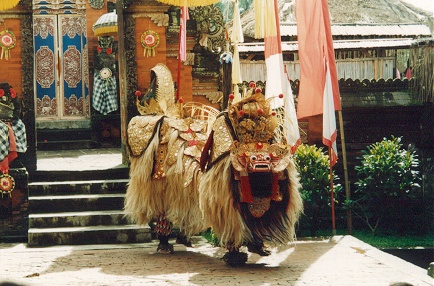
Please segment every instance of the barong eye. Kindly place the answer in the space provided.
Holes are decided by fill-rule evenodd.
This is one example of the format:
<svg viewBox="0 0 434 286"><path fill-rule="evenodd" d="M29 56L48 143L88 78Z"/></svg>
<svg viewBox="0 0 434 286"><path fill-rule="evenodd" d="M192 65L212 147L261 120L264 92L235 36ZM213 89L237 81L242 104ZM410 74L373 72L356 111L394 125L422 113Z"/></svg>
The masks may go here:
<svg viewBox="0 0 434 286"><path fill-rule="evenodd" d="M254 161L253 162L257 160L258 159L256 155L252 155L251 157L250 155L250 161Z"/></svg>

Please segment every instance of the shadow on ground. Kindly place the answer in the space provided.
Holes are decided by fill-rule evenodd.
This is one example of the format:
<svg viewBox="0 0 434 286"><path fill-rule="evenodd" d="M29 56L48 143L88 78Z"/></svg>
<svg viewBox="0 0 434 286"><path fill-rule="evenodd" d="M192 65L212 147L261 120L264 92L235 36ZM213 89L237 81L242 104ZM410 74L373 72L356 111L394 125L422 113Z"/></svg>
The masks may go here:
<svg viewBox="0 0 434 286"><path fill-rule="evenodd" d="M222 259L225 252L224 248L213 247L202 240L192 242L194 247L186 247L182 245L175 245L175 254L161 254L156 252L156 242L149 244L144 244L143 247L100 250L96 249L84 250L74 250L67 255L58 258L46 269L38 273L40 277L61 271L65 272L65 275L69 275L73 272L79 272L84 269L97 268L102 272L109 275L139 278L143 278L144 282L165 283L172 283L178 286L181 280L190 284L203 285L215 281L221 284L247 283L251 285L262 285L267 281L279 281L283 283L295 282L302 273L321 256L336 244L326 241L320 251L311 252L308 242L273 249L271 255L267 257L261 257L255 254L249 254L248 263L244 267L233 268L226 265Z"/></svg>

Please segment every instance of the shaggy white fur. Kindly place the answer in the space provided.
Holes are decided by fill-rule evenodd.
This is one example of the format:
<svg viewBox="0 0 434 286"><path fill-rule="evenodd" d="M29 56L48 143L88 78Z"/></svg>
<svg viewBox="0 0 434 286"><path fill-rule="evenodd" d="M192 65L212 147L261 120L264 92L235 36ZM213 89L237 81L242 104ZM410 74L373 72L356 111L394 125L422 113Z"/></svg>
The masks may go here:
<svg viewBox="0 0 434 286"><path fill-rule="evenodd" d="M155 128L157 129L147 148L143 154L137 157L131 156L130 177L125 202L125 210L132 219L139 224L146 224L163 214L188 237L197 234L211 225L222 246L232 245L238 247L247 242L252 241L253 235L242 216L239 205L234 200L231 188L232 175L233 177L230 155L226 156L216 163L204 175L200 170L198 162L193 158L184 154L184 146L177 151L177 161L171 165L167 163L167 156L164 162L164 169L166 176L160 179L152 178L154 165L161 142L160 124ZM291 160L286 169L288 176L288 184L289 202L285 202L288 206L286 210L287 219L278 217L281 228L269 229L270 242L289 242L293 240L295 235L294 227L303 209L303 204L298 190L300 186L298 175L294 164ZM179 131L172 128L167 149L178 148ZM268 212L274 212L271 208Z"/></svg>
<svg viewBox="0 0 434 286"><path fill-rule="evenodd" d="M204 217L206 223L211 225L222 246L232 245L237 248L252 240L252 234L241 215L239 206L234 204L230 183L231 179L231 165L229 155L218 162L210 169L203 176L199 186L200 204ZM303 209L303 205L299 190L300 187L298 173L292 160L287 168L288 175L289 204L286 213L289 218L284 226L284 232L277 230L272 233L271 242L289 242L294 240L295 234L295 226Z"/></svg>
<svg viewBox="0 0 434 286"><path fill-rule="evenodd" d="M130 217L138 224L146 224L164 214L168 220L177 226L188 238L206 229L199 206L197 186L201 176L198 163L193 159L183 154L183 149L178 150L177 162L169 167L165 159L164 169L166 176L160 179L156 179L152 178L153 173L154 161L156 157L156 153L160 143L160 134L159 130L160 126L156 126L157 130L149 145L143 154L138 157L131 157L130 176L130 181L128 185L125 201L125 210ZM188 186L184 186L187 174L192 174L193 178L191 182ZM173 129L172 138L178 138L178 131ZM169 149L173 147L175 140L169 140ZM186 172L191 167L192 171Z"/></svg>

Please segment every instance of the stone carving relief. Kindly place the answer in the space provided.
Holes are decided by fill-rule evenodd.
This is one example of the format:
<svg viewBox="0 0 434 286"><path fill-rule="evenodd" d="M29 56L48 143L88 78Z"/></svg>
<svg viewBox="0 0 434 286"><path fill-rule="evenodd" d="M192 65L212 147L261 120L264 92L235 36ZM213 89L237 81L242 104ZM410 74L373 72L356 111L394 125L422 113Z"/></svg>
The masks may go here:
<svg viewBox="0 0 434 286"><path fill-rule="evenodd" d="M102 9L104 5L104 0L88 0L89 4L90 4L91 8L96 9Z"/></svg>
<svg viewBox="0 0 434 286"><path fill-rule="evenodd" d="M37 51L35 56L36 64L37 75L38 75L36 79L39 84L44 88L48 88L54 83L55 77L54 70L55 72L54 66L55 60L53 51L46 46L41 46L39 50Z"/></svg>
<svg viewBox="0 0 434 286"><path fill-rule="evenodd" d="M82 31L82 22L81 24L79 20L78 22L76 17L71 17L69 18L63 18L61 23L62 35L68 35L68 37L72 39L73 37L74 39L75 35L81 35Z"/></svg>
<svg viewBox="0 0 434 286"><path fill-rule="evenodd" d="M33 36L40 35L42 39L46 39L49 35L53 36L54 34L54 22L52 18L48 18L45 17L41 18L34 18L34 24L33 22L34 27L33 32Z"/></svg>
<svg viewBox="0 0 434 286"><path fill-rule="evenodd" d="M197 40L200 45L205 48L209 51L215 53L220 53L225 46L225 27L221 10L217 7L211 5L209 6L197 7L193 7L189 10L192 16L196 21L197 27Z"/></svg>
<svg viewBox="0 0 434 286"><path fill-rule="evenodd" d="M70 88L76 88L78 83L81 81L81 55L80 53L75 46L68 46L68 48L65 52L63 58L64 56L64 79L66 83L67 81L69 89Z"/></svg>

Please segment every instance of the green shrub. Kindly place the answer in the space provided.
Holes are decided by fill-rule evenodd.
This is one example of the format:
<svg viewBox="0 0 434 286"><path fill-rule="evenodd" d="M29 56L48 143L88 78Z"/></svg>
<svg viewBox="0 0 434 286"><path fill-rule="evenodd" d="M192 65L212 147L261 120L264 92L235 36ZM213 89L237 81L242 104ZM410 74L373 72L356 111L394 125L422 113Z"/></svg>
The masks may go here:
<svg viewBox="0 0 434 286"><path fill-rule="evenodd" d="M331 218L331 198L330 175L330 169L329 156L324 153L323 149L313 145L302 144L302 145L298 147L294 155L294 160L300 175L300 182L302 186L300 192L304 202L305 214L301 219L300 226L301 228L306 227L302 224L307 223L310 227L311 235L315 235L322 223L322 218ZM342 186L339 184L334 184L335 199L335 203L338 203L338 195L342 190ZM339 178L333 173L333 180L334 182Z"/></svg>
<svg viewBox="0 0 434 286"><path fill-rule="evenodd" d="M381 141L368 146L366 150L362 150L361 164L355 167L357 173L358 179L355 183L356 188L355 193L355 200L346 200L345 205L352 210L355 215L363 220L371 230L373 234L383 220L383 225L395 230L402 229L404 221L410 216L418 215L413 200L418 192L416 191L419 187L418 168L419 162L414 150L407 150L402 148L401 139L393 137L389 140L385 138Z"/></svg>
<svg viewBox="0 0 434 286"><path fill-rule="evenodd" d="M355 184L357 187L357 192L363 192L372 197L394 197L403 196L407 197L412 195L412 191L415 187L419 187L418 180L418 169L419 162L413 150L406 150L402 148L401 138L392 137L392 140L383 139L383 141L375 143L367 147L367 150L362 151L363 156L361 161L361 165L354 168L357 172L358 180Z"/></svg>

